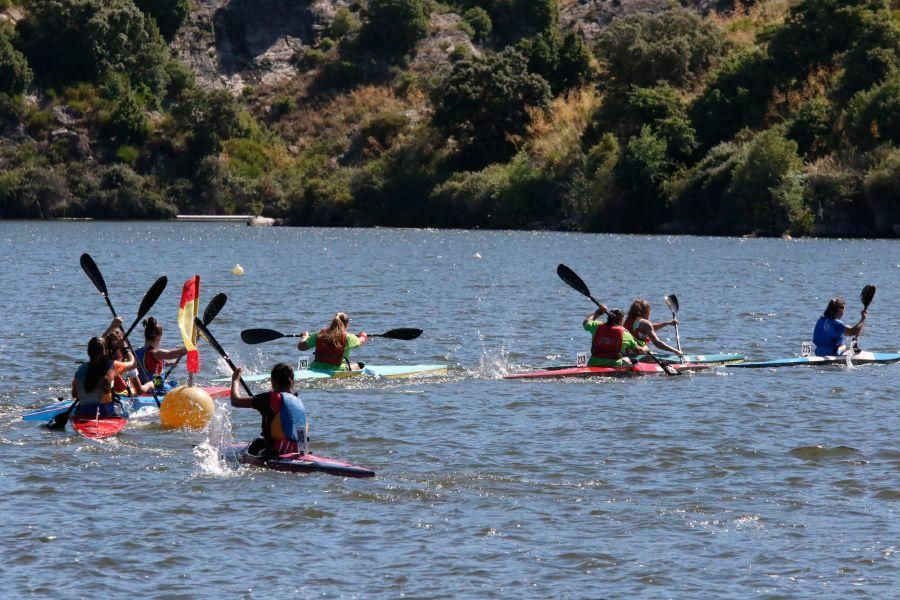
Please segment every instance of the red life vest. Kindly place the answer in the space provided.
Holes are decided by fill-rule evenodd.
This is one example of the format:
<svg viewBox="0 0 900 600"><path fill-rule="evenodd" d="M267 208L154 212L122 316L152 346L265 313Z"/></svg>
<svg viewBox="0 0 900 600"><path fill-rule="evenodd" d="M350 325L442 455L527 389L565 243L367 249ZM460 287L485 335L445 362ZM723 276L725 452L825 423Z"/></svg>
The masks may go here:
<svg viewBox="0 0 900 600"><path fill-rule="evenodd" d="M625 320L623 326L628 332L632 334L636 341L643 345L647 345L650 341L650 339L640 335L636 325L637 322L643 320L640 316L636 318L629 318Z"/></svg>
<svg viewBox="0 0 900 600"><path fill-rule="evenodd" d="M339 344L335 345L323 337L327 330L323 329L318 334L316 340L316 345L314 357L316 361L332 365L339 366L343 364L344 351L346 346L347 334L343 333Z"/></svg>
<svg viewBox="0 0 900 600"><path fill-rule="evenodd" d="M617 360L622 358L622 345L624 330L623 326L612 326L605 324L600 324L593 335L591 353L593 358Z"/></svg>

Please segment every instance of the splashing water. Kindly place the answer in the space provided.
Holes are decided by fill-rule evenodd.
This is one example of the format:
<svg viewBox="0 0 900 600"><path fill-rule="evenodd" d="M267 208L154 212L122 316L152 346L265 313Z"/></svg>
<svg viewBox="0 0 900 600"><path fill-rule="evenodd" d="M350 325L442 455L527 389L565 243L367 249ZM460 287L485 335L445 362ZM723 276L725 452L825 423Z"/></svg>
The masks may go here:
<svg viewBox="0 0 900 600"><path fill-rule="evenodd" d="M207 439L193 449L193 453L197 459L198 475L203 475L219 477L233 476L236 472L222 456L222 450L229 444L233 443L232 428L229 412L224 404L216 403L215 410L207 429Z"/></svg>

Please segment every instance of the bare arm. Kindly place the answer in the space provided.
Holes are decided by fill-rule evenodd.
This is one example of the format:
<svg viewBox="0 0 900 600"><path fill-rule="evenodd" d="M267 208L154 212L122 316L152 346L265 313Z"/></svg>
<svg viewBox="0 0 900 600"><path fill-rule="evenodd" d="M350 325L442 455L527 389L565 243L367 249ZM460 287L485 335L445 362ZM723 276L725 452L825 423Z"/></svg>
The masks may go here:
<svg viewBox="0 0 900 600"><path fill-rule="evenodd" d="M179 358L187 353L187 348L182 347L171 350L166 350L157 348L150 351L153 357L159 361Z"/></svg>
<svg viewBox="0 0 900 600"><path fill-rule="evenodd" d="M863 326L867 316L867 310L863 309L861 312L861 319L857 324L852 327L845 327L845 335L858 335L860 332Z"/></svg>
<svg viewBox="0 0 900 600"><path fill-rule="evenodd" d="M122 327L122 320L119 316L115 316L110 324L104 332L101 337L105 337L114 330L121 329L124 333L124 329Z"/></svg>
<svg viewBox="0 0 900 600"><path fill-rule="evenodd" d="M72 397L77 400L78 398L76 381L73 377L72 384L72 388L71 393L72 391Z"/></svg>
<svg viewBox="0 0 900 600"><path fill-rule="evenodd" d="M252 408L252 398L241 395L239 382L242 370L238 367L232 375L231 396L231 402L232 406L240 408Z"/></svg>
<svg viewBox="0 0 900 600"><path fill-rule="evenodd" d="M309 333L306 331L304 331L300 338L297 346L298 350L305 351L311 349L311 347L308 343Z"/></svg>
<svg viewBox="0 0 900 600"><path fill-rule="evenodd" d="M660 323L654 323L653 326L654 331L661 329L668 326L674 325L678 323L677 319L671 319L673 320L658 322Z"/></svg>
<svg viewBox="0 0 900 600"><path fill-rule="evenodd" d="M683 354L676 349L662 341L655 332L656 327L655 323L648 326L649 322L645 321L642 324L641 333L653 343L657 347L668 352L679 355Z"/></svg>
<svg viewBox="0 0 900 600"><path fill-rule="evenodd" d="M590 321L599 319L600 316L608 312L607 306L601 304L596 310L583 319L583 326L587 324Z"/></svg>

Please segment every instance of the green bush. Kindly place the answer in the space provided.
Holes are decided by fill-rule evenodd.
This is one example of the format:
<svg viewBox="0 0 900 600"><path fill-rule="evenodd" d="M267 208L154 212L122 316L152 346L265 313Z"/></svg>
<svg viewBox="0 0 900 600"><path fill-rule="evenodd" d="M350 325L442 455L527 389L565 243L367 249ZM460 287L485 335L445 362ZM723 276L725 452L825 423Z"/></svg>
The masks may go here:
<svg viewBox="0 0 900 600"><path fill-rule="evenodd" d="M24 55L13 46L6 26L0 26L0 94L19 95L23 93L31 82L33 74Z"/></svg>
<svg viewBox="0 0 900 600"><path fill-rule="evenodd" d="M667 192L672 201L674 217L689 231L704 234L735 234L738 230L738 224L729 203L723 200L730 185L736 168L744 161L747 153L747 145L725 142L710 149L702 159L690 168L674 177L667 184Z"/></svg>
<svg viewBox="0 0 900 600"><path fill-rule="evenodd" d="M50 218L64 216L70 198L64 175L60 171L37 166L29 166L0 172L0 218Z"/></svg>
<svg viewBox="0 0 900 600"><path fill-rule="evenodd" d="M851 143L862 149L870 149L884 143L900 145L900 71L897 71L883 83L869 90L856 94L849 104L843 119L846 134Z"/></svg>
<svg viewBox="0 0 900 600"><path fill-rule="evenodd" d="M292 62L300 69L314 69L324 64L327 60L326 53L322 50L315 48L304 48L297 51L294 56Z"/></svg>
<svg viewBox="0 0 900 600"><path fill-rule="evenodd" d="M834 120L830 103L824 97L814 97L801 105L791 121L787 131L787 137L797 142L800 154L804 156L822 156L828 153L830 139Z"/></svg>
<svg viewBox="0 0 900 600"><path fill-rule="evenodd" d="M278 96L273 102L271 106L270 115L273 119L278 119L297 110L297 101L291 96Z"/></svg>
<svg viewBox="0 0 900 600"><path fill-rule="evenodd" d="M124 144L117 149L116 156L119 161L133 167L137 162L140 156L140 148L130 145Z"/></svg>
<svg viewBox="0 0 900 600"><path fill-rule="evenodd" d="M400 57L413 51L417 43L428 34L428 12L422 0L370 0L364 15L365 20L360 33L360 39L362 46L371 52L389 57Z"/></svg>
<svg viewBox="0 0 900 600"><path fill-rule="evenodd" d="M663 185L670 172L672 166L667 155L667 142L654 134L650 126L645 125L639 134L629 139L619 162L614 169L616 187L620 190L622 206L616 210L616 215L603 215L612 223L632 232L655 232L660 224L668 218L668 210Z"/></svg>
<svg viewBox="0 0 900 600"><path fill-rule="evenodd" d="M694 13L684 10L673 10L656 15L636 14L615 20L603 33L598 41L598 55L606 64L609 77L617 84L622 86L633 85L648 87L664 82L680 88L698 80L719 60L725 46L723 39L714 25L706 22Z"/></svg>
<svg viewBox="0 0 900 600"><path fill-rule="evenodd" d="M769 129L759 134L750 142L745 159L738 164L734 171L733 177L724 197L738 218L737 225L738 233L756 232L767 235L780 235L787 230L800 235L812 229L812 214L803 203L804 185L801 172L802 162L798 155L796 142L786 139L779 129Z"/></svg>
<svg viewBox="0 0 900 600"><path fill-rule="evenodd" d="M146 14L154 18L160 32L167 41L171 41L179 28L184 22L190 12L191 6L189 0L133 0L136 6Z"/></svg>
<svg viewBox="0 0 900 600"><path fill-rule="evenodd" d="M142 142L149 136L151 131L148 117L144 106L133 92L129 92L120 95L111 114L108 124L108 135L120 142Z"/></svg>
<svg viewBox="0 0 900 600"><path fill-rule="evenodd" d="M220 152L224 140L244 135L249 131L242 119L242 111L232 96L225 90L206 91L198 89L194 89L187 92L179 102L173 106L172 112L177 129L187 135L189 152L192 161L198 161L208 154Z"/></svg>
<svg viewBox="0 0 900 600"><path fill-rule="evenodd" d="M874 212L876 230L883 235L898 235L900 227L900 149L894 149L869 172L864 181L865 196Z"/></svg>
<svg viewBox="0 0 900 600"><path fill-rule="evenodd" d="M464 162L471 165L479 166L511 157L516 151L510 137L523 134L530 121L528 108L546 108L550 101L549 85L540 77L528 72L525 56L514 50L507 50L501 53L484 58L456 63L441 89L436 92L433 100L436 106L432 122L445 134L454 136L460 144Z"/></svg>
<svg viewBox="0 0 900 600"><path fill-rule="evenodd" d="M54 0L30 2L27 16L17 25L22 48L36 74L51 82L94 81L111 72L124 72L134 85L146 87L155 94L161 94L165 87L166 81L164 66L168 58L168 50L153 20L142 13L131 0Z"/></svg>
<svg viewBox="0 0 900 600"><path fill-rule="evenodd" d="M228 171L240 177L248 179L258 179L271 168L272 162L269 152L269 144L245 138L232 138L223 143L223 153L227 158L225 165Z"/></svg>
<svg viewBox="0 0 900 600"><path fill-rule="evenodd" d="M172 218L177 214L177 208L149 186L144 179L125 164L114 164L101 169L99 176L99 183L94 187L85 186L84 195L80 200L79 216L100 219L149 219Z"/></svg>
<svg viewBox="0 0 900 600"><path fill-rule="evenodd" d="M472 38L477 41L481 42L488 38L491 32L493 25L489 14L482 7L474 7L464 12L463 17L463 22L470 28Z"/></svg>
<svg viewBox="0 0 900 600"><path fill-rule="evenodd" d="M722 141L732 139L737 132L746 127L758 127L762 125L776 80L776 67L772 60L763 52L757 49L739 52L729 57L713 75L708 85L692 104L689 111L693 125L703 146L708 148Z"/></svg>
<svg viewBox="0 0 900 600"><path fill-rule="evenodd" d="M341 7L337 9L334 18L328 29L328 36L337 40L342 39L358 31L361 27L361 23L357 17L345 7Z"/></svg>

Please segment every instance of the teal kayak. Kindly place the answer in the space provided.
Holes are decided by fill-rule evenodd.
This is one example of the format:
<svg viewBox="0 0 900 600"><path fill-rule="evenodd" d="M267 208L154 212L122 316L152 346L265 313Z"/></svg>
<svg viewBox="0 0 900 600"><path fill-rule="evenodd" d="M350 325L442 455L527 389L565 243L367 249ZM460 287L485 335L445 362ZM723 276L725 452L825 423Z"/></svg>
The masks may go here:
<svg viewBox="0 0 900 600"><path fill-rule="evenodd" d="M448 371L447 365L424 364L422 365L392 366L367 365L361 370L356 371L336 370L314 370L308 369L296 370L294 373L296 381L305 380L349 378L363 376L393 379L426 376L446 375ZM243 376L244 381L249 383L267 381L270 377L270 373L261 373L259 374ZM230 377L211 380L215 383L230 382Z"/></svg>
<svg viewBox="0 0 900 600"><path fill-rule="evenodd" d="M684 355L683 359L683 363L702 364L721 364L745 360L745 356L738 354L734 354L724 353L726 354ZM658 359L665 363L681 363L682 359L674 354L654 354ZM653 359L645 355L636 357L642 362L653 362Z"/></svg>
<svg viewBox="0 0 900 600"><path fill-rule="evenodd" d="M745 368L768 368L811 365L846 364L847 356L805 356L764 361L735 363L727 366ZM862 351L852 356L850 360L853 365L866 364L887 364L900 361L900 353L877 353Z"/></svg>

